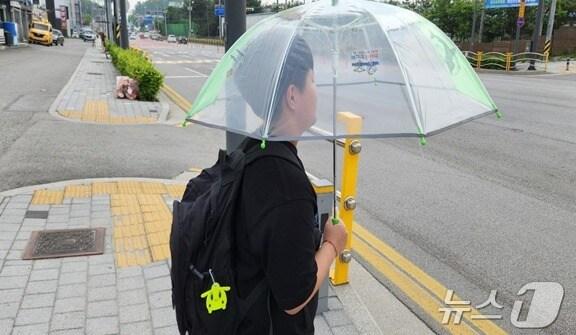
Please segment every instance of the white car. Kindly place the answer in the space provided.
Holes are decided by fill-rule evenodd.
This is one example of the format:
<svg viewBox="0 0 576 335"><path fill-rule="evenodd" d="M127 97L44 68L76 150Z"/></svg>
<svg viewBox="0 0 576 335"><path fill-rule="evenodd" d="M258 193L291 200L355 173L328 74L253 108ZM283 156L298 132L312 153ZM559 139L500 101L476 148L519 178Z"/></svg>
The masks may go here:
<svg viewBox="0 0 576 335"><path fill-rule="evenodd" d="M174 35L168 35L167 40L167 42L172 43L176 43L177 41L176 36Z"/></svg>

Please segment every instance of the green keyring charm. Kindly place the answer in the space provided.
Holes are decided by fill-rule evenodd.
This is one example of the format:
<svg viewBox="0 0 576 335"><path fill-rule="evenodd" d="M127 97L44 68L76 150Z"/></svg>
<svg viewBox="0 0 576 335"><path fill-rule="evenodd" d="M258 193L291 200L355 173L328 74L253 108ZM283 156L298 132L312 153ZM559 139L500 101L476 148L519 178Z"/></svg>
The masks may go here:
<svg viewBox="0 0 576 335"><path fill-rule="evenodd" d="M227 300L227 296L226 292L232 289L228 286L221 287L218 282L214 282L209 290L201 294L202 299L206 298L206 307L209 314L212 314L213 311L222 310L226 310Z"/></svg>

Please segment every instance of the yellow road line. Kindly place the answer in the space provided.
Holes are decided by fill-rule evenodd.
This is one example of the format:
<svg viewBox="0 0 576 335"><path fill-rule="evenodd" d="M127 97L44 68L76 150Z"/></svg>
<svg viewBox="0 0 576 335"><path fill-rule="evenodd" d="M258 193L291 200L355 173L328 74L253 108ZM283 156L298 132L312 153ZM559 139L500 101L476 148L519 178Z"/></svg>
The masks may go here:
<svg viewBox="0 0 576 335"><path fill-rule="evenodd" d="M442 313L438 309L444 307L443 302L448 289L395 250L355 222L352 230L356 238L353 239L353 248L360 256L366 260L423 309L428 315L441 322ZM486 334L508 334L491 321L472 319L469 314L463 313L463 321L471 324L477 329ZM463 323L454 331L447 325L442 325L454 334L465 334ZM471 306L471 314L477 315L482 314ZM452 300L462 300L455 293Z"/></svg>
<svg viewBox="0 0 576 335"><path fill-rule="evenodd" d="M191 108L193 103L189 101L178 93L172 88L166 84L164 84L161 89L173 102L183 110L187 113Z"/></svg>

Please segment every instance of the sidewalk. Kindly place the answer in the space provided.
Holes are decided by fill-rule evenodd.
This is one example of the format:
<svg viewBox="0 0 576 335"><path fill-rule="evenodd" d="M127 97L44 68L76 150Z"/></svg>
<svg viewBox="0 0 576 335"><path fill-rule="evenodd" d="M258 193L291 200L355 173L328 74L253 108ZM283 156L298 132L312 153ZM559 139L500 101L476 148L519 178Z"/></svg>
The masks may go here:
<svg viewBox="0 0 576 335"><path fill-rule="evenodd" d="M168 115L168 104L160 102L131 101L126 99L117 99L115 96L116 76L120 75L111 63L111 59L107 59L101 48L97 46L88 48L84 56L70 80L56 99L50 109L50 113L57 117L64 118L70 121L106 124L140 124L164 122Z"/></svg>
<svg viewBox="0 0 576 335"><path fill-rule="evenodd" d="M15 49L29 47L29 44L24 42L19 42L19 44L15 46L7 46L6 44L2 45L0 45L0 51L5 50Z"/></svg>
<svg viewBox="0 0 576 335"><path fill-rule="evenodd" d="M70 181L24 188L0 193L0 330L0 334L177 334L175 315L171 305L170 263L168 242L171 220L171 203L183 194L185 183L182 177L174 180L132 179L123 178ZM351 284L329 289L328 310L315 318L316 335L377 334L407 333L411 329L419 329L418 334L431 333L420 321L357 263L352 262ZM32 231L60 229L97 228L106 228L104 254L99 255L31 260L21 260Z"/></svg>

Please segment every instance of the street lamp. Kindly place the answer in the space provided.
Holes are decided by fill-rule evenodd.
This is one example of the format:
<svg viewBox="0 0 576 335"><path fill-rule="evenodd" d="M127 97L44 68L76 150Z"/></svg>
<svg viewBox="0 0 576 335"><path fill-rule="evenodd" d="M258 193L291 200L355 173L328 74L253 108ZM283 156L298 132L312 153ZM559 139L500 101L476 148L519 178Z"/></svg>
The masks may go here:
<svg viewBox="0 0 576 335"><path fill-rule="evenodd" d="M168 36L167 23L167 19L168 9L166 8L164 12L165 26L165 34L166 38Z"/></svg>
<svg viewBox="0 0 576 335"><path fill-rule="evenodd" d="M190 40L192 27L191 24L191 20L192 6L194 3L194 1L190 1L190 3L188 7L189 15L189 25L188 36L188 40Z"/></svg>

